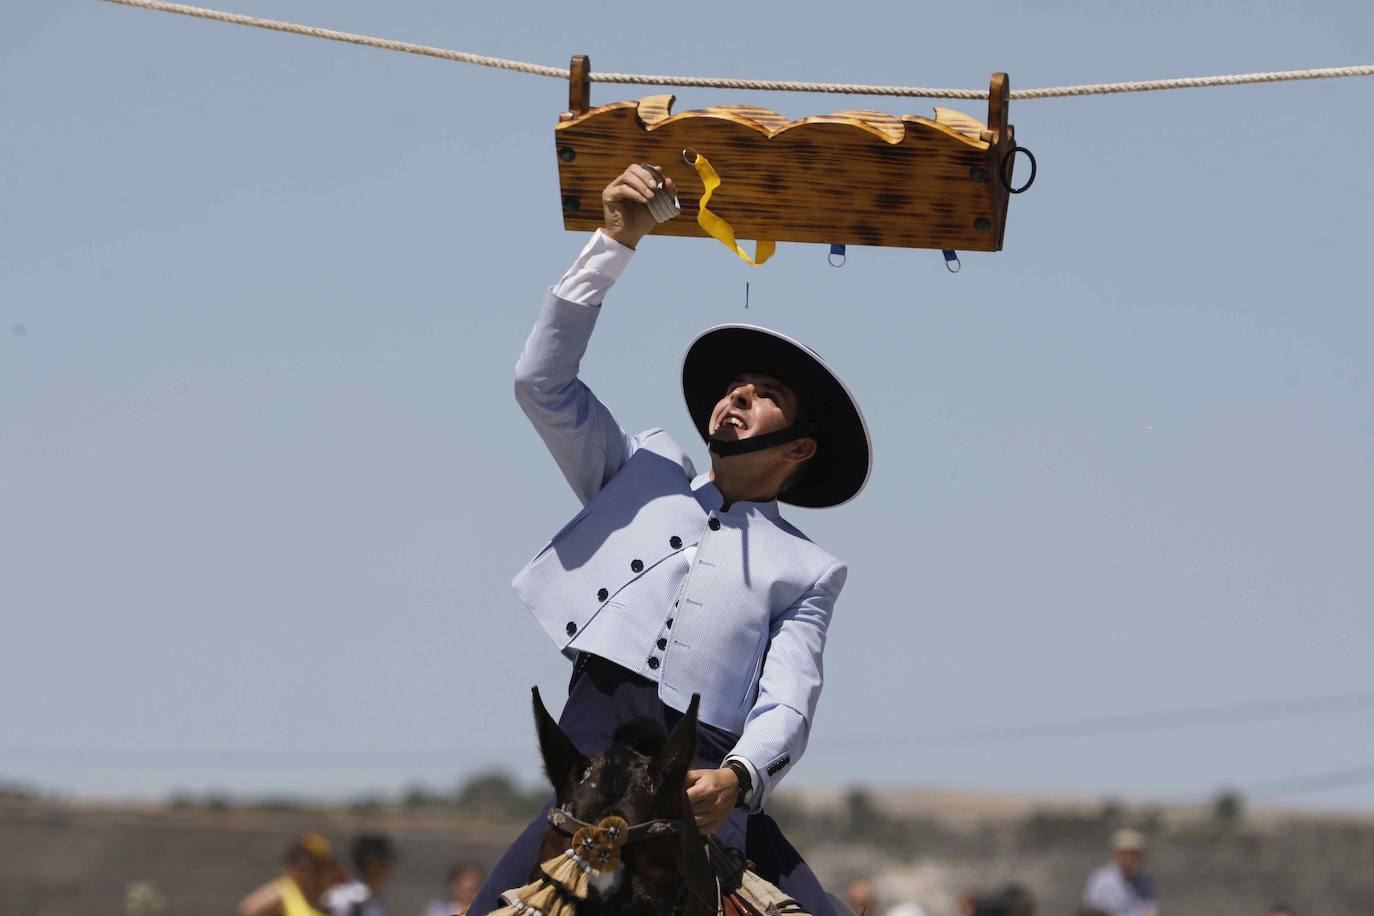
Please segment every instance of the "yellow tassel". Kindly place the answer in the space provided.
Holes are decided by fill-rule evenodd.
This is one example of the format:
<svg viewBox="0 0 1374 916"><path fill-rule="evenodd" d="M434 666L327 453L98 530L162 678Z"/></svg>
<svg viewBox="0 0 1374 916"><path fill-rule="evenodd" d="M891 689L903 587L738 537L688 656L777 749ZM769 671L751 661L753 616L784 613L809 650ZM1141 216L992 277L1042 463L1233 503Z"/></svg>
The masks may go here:
<svg viewBox="0 0 1374 916"><path fill-rule="evenodd" d="M574 916L577 902L585 900L588 894L590 877L585 863L580 862L570 851L544 863L540 868L551 881L541 878L523 887L505 892L501 897L505 907L492 911L491 916Z"/></svg>
<svg viewBox="0 0 1374 916"><path fill-rule="evenodd" d="M577 903L587 899L592 872L612 871L620 866L620 851L628 837L628 826L622 818L612 816L603 819L597 827L585 826L575 833L568 851L542 864L541 870L545 876L523 887L505 892L500 899L506 906L492 912L489 916L575 916Z"/></svg>
<svg viewBox="0 0 1374 916"><path fill-rule="evenodd" d="M565 854L544 864L543 870L564 892L579 901L585 900L588 895L590 877L589 869L584 860L580 862L577 856Z"/></svg>

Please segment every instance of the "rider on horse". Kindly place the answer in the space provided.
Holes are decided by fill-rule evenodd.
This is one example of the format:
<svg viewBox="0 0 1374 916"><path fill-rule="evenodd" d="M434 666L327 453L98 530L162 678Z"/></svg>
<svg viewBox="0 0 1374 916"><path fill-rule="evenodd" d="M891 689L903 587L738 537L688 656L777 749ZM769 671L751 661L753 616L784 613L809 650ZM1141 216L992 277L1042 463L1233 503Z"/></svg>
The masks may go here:
<svg viewBox="0 0 1374 916"><path fill-rule="evenodd" d="M516 397L585 507L515 577L516 591L563 653L575 659L572 684L559 724L584 755L604 752L619 724L646 715L673 727L698 693L700 723L695 764L685 786L699 828L744 851L761 873L817 916L835 912L811 871L763 811L768 798L805 749L822 684L822 652L834 605L847 569L780 516L779 501L807 507L835 506L856 496L868 479L871 451L866 425L848 389L812 350L774 331L742 324L707 329L690 345L683 363L684 393L693 422L710 447L710 470L699 475L684 449L660 428L628 436L577 374L604 297L656 220L647 205L658 188L675 195L672 180L636 164L603 191L604 224L547 297L516 367ZM497 895L530 879L547 821L542 815L523 832L496 867L469 912L483 915L497 906Z"/></svg>

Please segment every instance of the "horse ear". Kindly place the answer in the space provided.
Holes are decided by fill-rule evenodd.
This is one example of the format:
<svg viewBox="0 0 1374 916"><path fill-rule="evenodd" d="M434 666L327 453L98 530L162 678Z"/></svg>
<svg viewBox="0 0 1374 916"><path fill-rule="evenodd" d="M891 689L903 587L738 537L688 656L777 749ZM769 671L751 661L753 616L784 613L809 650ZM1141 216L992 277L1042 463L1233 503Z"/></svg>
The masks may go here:
<svg viewBox="0 0 1374 916"><path fill-rule="evenodd" d="M677 724L665 743L661 758L666 770L680 770L685 778L686 771L690 768L696 752L698 732L698 711L700 698L699 694L694 694L688 708L683 717Z"/></svg>
<svg viewBox="0 0 1374 916"><path fill-rule="evenodd" d="M540 749L547 775L560 801L564 800L571 787L573 779L585 769L587 761L549 713L543 703L538 688L534 687L532 691L534 713Z"/></svg>

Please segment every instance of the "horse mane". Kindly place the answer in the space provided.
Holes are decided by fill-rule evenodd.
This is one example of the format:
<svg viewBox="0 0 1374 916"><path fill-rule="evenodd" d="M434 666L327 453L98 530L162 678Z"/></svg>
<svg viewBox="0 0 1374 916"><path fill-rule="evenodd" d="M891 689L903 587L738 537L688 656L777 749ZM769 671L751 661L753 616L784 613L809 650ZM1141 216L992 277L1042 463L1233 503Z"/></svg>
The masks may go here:
<svg viewBox="0 0 1374 916"><path fill-rule="evenodd" d="M623 747L648 757L656 757L661 754L666 743L668 735L664 725L656 719L649 717L637 717L622 723L614 732L612 742L613 746Z"/></svg>

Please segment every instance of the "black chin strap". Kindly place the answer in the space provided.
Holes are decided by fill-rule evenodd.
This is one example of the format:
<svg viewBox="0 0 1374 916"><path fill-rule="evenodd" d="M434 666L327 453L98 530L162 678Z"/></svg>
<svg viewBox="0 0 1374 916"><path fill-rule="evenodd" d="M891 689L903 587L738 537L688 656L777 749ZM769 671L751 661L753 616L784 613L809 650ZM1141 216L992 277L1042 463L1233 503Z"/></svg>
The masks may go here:
<svg viewBox="0 0 1374 916"><path fill-rule="evenodd" d="M732 440L722 440L713 437L709 439L709 450L722 457L729 457L753 452L773 447L816 434L816 426L811 423L802 423L759 436Z"/></svg>

